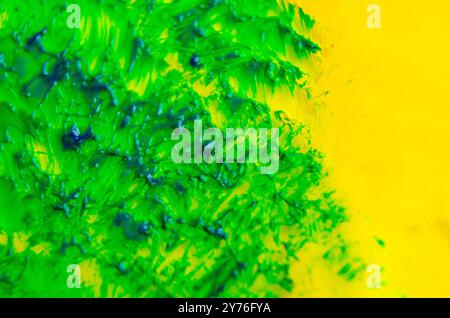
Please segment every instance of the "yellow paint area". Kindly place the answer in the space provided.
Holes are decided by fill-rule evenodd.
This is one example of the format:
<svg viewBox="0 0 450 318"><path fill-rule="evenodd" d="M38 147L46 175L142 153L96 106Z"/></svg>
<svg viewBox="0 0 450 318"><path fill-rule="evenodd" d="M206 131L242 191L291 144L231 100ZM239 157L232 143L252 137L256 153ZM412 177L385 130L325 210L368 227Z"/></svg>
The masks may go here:
<svg viewBox="0 0 450 318"><path fill-rule="evenodd" d="M2 231L1 233L0 231L0 245L6 246L8 243L8 237L6 232Z"/></svg>
<svg viewBox="0 0 450 318"><path fill-rule="evenodd" d="M0 12L0 29L4 27L4 26L8 20L8 12L4 11L6 12Z"/></svg>
<svg viewBox="0 0 450 318"><path fill-rule="evenodd" d="M212 82L207 85L206 85L200 80L198 80L193 83L192 87L197 93L203 97L207 97L211 95L214 91L216 87L217 82L215 81Z"/></svg>
<svg viewBox="0 0 450 318"><path fill-rule="evenodd" d="M131 210L136 208L139 204L140 203L136 200L133 200L130 206L130 208Z"/></svg>
<svg viewBox="0 0 450 318"><path fill-rule="evenodd" d="M135 92L141 97L145 94L146 89L147 89L150 78L150 73L148 73L144 75L137 78L134 78L128 81L126 84L128 90Z"/></svg>
<svg viewBox="0 0 450 318"><path fill-rule="evenodd" d="M450 296L450 161L448 120L450 116L448 85L450 46L450 26L447 15L450 11L450 2L446 0L432 0L420 5L415 1L359 0L319 1L315 0L294 0L318 22L311 37L322 47L312 85L312 106L298 101L298 120L306 119L311 125L312 145L325 153L325 165L330 174L329 182L337 191L336 195L347 209L350 221L339 229L354 255L360 256L366 264L379 264L382 268L382 286L378 289L367 289L365 273L350 283L337 275L338 268L330 268L321 257L325 251L315 247L307 248L301 256L303 261L315 266L308 274L295 267L293 273L298 287L291 296L342 296L409 297ZM381 29L368 29L366 22L369 15L367 7L374 3L381 7ZM377 245L373 236L381 238L385 243L384 249ZM306 104L311 111L301 110Z"/></svg>
<svg viewBox="0 0 450 318"><path fill-rule="evenodd" d="M170 71L171 70L176 70L182 73L183 73L183 67L181 63L179 62L179 58L178 53L168 53L165 59L165 60L169 66L166 72Z"/></svg>
<svg viewBox="0 0 450 318"><path fill-rule="evenodd" d="M214 125L219 128L222 129L224 128L224 124L226 123L226 119L224 114L220 111L219 104L217 101L209 101L208 108L209 111L211 115L211 120Z"/></svg>
<svg viewBox="0 0 450 318"><path fill-rule="evenodd" d="M46 255L46 256L50 255L51 245L50 243L46 242L44 242L36 245L30 248L34 253L39 254Z"/></svg>
<svg viewBox="0 0 450 318"><path fill-rule="evenodd" d="M218 32L222 30L222 24L220 23L215 23L213 26L214 30Z"/></svg>
<svg viewBox="0 0 450 318"><path fill-rule="evenodd" d="M80 272L81 280L82 284L87 287L92 287L94 292L94 297L100 297L101 293L102 280L98 264L96 263L96 259L92 259L83 261L79 264L80 268Z"/></svg>
<svg viewBox="0 0 450 318"><path fill-rule="evenodd" d="M27 249L29 245L28 238L29 240L30 235L23 232L17 232L13 233L13 244L14 252L17 253L21 253Z"/></svg>
<svg viewBox="0 0 450 318"><path fill-rule="evenodd" d="M138 257L147 258L151 256L151 250L148 248L142 247L144 248L140 248L137 252L135 256L136 259Z"/></svg>
<svg viewBox="0 0 450 318"><path fill-rule="evenodd" d="M92 73L93 73L96 67L98 61L98 57L97 56L93 57L93 58L89 65L89 69L91 72Z"/></svg>
<svg viewBox="0 0 450 318"><path fill-rule="evenodd" d="M137 182L135 183L131 186L130 187L128 191L130 193L134 191L139 185L139 183Z"/></svg>
<svg viewBox="0 0 450 318"><path fill-rule="evenodd" d="M109 43L110 39L110 33L111 27L115 29L113 21L111 19L107 13L103 10L102 10L100 15L97 19L97 25L98 29L97 30L99 34L99 39L103 40L105 43Z"/></svg>
<svg viewBox="0 0 450 318"><path fill-rule="evenodd" d="M44 172L46 172L53 175L57 175L61 173L60 167L58 161L53 153L53 150L50 144L50 152L45 145L37 141L29 142L29 147L34 153L35 158L36 158L40 168Z"/></svg>
<svg viewBox="0 0 450 318"><path fill-rule="evenodd" d="M98 219L98 215L97 213L95 214L91 214L88 216L86 222L87 220L87 223L91 224L95 223Z"/></svg>
<svg viewBox="0 0 450 318"><path fill-rule="evenodd" d="M164 30L163 31L160 36L160 40L163 42L168 39L169 35L169 30L168 28ZM138 23L136 27L138 28L140 23Z"/></svg>
<svg viewBox="0 0 450 318"><path fill-rule="evenodd" d="M90 16L85 17L84 15L81 15L80 27L81 33L81 38L80 43L81 45L85 44L90 35L92 24L92 20Z"/></svg>
<svg viewBox="0 0 450 318"><path fill-rule="evenodd" d="M121 57L119 60L119 64L122 70L125 69L125 65L126 61L125 57Z"/></svg>

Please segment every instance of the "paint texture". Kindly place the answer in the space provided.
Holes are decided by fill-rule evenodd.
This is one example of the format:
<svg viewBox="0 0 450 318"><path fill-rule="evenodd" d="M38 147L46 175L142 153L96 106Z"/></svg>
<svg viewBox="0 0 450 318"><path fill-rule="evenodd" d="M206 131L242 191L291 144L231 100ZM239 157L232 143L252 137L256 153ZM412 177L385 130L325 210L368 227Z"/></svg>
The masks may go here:
<svg viewBox="0 0 450 318"><path fill-rule="evenodd" d="M337 228L347 220L347 213L327 182L327 170L323 168L324 156L314 145L308 114L316 107L312 89L320 64L321 43L311 37L317 22L298 5L281 1L222 0L142 1L78 1L81 11L81 29L68 29L66 6L59 1L6 1L0 4L0 295L8 297L223 297L306 296L314 294L307 282L312 274L327 269L344 282L364 279L364 262L352 253L348 243ZM174 128L183 127L191 129L195 119L201 119L205 127L280 128L280 169L275 175L261 175L256 164L175 164L169 156L174 142L169 138ZM77 263L81 270L81 289L66 287L67 267ZM310 256L311 251L321 259Z"/></svg>

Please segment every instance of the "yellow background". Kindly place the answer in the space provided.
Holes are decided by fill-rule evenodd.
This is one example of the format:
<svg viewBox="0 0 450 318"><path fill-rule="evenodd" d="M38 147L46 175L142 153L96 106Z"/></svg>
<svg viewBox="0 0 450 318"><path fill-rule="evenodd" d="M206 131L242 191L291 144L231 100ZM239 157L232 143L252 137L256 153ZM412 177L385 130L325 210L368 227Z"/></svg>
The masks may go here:
<svg viewBox="0 0 450 318"><path fill-rule="evenodd" d="M353 242L352 249L368 263L376 263L382 267L382 288L368 290L363 277L351 282L338 277L319 262L307 284L294 291L293 296L300 295L308 288L307 296L443 297L450 297L450 188L448 183L450 179L450 119L449 75L450 71L450 0L415 1L399 0L378 1L352 0L293 0L318 22L311 37L323 47L313 88L314 110L312 116L313 145L325 154L325 163L338 196L347 208L351 219L341 228L344 238ZM368 17L367 8L373 2L381 7L381 29L369 29L365 23ZM387 243L384 249L376 245L374 235Z"/></svg>

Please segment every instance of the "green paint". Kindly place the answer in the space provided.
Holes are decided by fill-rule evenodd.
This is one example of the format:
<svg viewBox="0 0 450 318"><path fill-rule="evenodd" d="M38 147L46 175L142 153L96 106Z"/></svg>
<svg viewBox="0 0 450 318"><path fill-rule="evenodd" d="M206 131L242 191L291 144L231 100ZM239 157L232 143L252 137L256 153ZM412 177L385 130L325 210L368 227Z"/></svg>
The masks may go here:
<svg viewBox="0 0 450 318"><path fill-rule="evenodd" d="M45 5L29 0L5 0L0 5L0 11L8 14L0 32L0 229L8 238L8 243L0 246L0 296L133 296L137 297L190 296L278 296L293 288L290 268L300 250L308 243L324 243L345 216L328 191L310 199L309 191L317 187L324 176L320 154L312 148L300 149L292 144L293 137L309 138L302 125L270 110L266 104L256 101L257 84L272 88L307 89L301 68L282 56L288 51L295 53L297 59L305 59L319 51L319 46L297 32L306 34L315 22L300 9L291 5L279 6L276 1L237 0L210 1L186 0L165 4L161 1L139 1L128 5L121 1L78 1L84 21L82 30L66 28L68 14L60 1L45 1ZM192 130L193 119L201 119L206 127L212 127L218 109L222 127L279 127L282 137L280 171L274 175L260 175L258 166L243 164L205 164L175 165L170 158L172 130L180 124ZM66 266L96 259L99 277L92 286L82 279L82 289L66 288ZM23 252L13 249L13 233L29 233L28 246ZM213 86L212 93L205 98L194 88L196 81ZM30 249L41 244L48 244L49 256ZM167 59L175 53L182 68L169 66ZM138 86L147 76L149 85ZM85 31L90 20L90 31Z"/></svg>
<svg viewBox="0 0 450 318"><path fill-rule="evenodd" d="M374 237L374 238L376 242L379 246L384 248L385 246L385 242L381 239L377 237Z"/></svg>

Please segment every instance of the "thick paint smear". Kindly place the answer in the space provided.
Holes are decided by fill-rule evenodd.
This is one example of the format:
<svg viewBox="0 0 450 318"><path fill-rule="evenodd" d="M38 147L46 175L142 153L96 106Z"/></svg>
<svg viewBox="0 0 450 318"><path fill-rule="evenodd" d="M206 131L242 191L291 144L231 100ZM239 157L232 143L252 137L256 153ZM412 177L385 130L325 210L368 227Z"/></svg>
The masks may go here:
<svg viewBox="0 0 450 318"><path fill-rule="evenodd" d="M46 1L45 6L33 2L8 0L0 5L0 185L0 296L119 296L149 297L280 296L302 287L294 286L291 266L304 246L328 246L322 258L339 267L335 274L351 280L361 271L361 261L350 258L345 244L333 230L345 219L344 209L334 201L332 190L323 187L322 155L311 145L308 131L299 118L292 118L268 104L264 95L285 89L308 96L308 74L301 68L321 47L308 38L308 30L314 27L314 20L294 5L275 1L101 1L78 1L81 11L81 30L66 27L67 12L58 1ZM171 159L171 132L178 127L192 128L194 119L202 119L204 127L280 127L280 169L275 175L261 175L258 166L247 164L198 164L176 165ZM80 264L83 288L70 290L66 285L68 264ZM314 270L314 263L297 265Z"/></svg>

